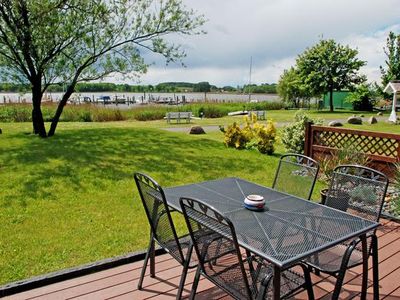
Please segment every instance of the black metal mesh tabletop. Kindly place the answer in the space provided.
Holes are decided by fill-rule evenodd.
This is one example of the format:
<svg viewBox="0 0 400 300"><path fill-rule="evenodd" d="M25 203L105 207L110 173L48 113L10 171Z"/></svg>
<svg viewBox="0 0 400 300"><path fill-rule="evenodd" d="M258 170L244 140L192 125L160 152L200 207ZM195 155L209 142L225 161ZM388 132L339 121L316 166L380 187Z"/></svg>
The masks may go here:
<svg viewBox="0 0 400 300"><path fill-rule="evenodd" d="M197 198L212 206L230 219L234 225L240 245L280 267L286 267L310 255L338 244L350 238L358 236L376 228L378 223L354 216L332 208L305 200L238 178L227 178L216 180L164 189L168 205L180 211L179 198L184 197ZM266 210L259 212L250 211L244 208L244 200L246 196L252 194L262 195L266 202Z"/></svg>

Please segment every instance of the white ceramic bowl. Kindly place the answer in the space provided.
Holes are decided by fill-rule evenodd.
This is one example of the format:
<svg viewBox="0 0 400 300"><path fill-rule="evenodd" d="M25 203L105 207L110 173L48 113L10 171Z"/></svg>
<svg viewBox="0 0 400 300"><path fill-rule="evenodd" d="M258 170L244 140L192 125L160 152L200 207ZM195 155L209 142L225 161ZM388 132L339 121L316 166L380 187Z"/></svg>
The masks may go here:
<svg viewBox="0 0 400 300"><path fill-rule="evenodd" d="M251 194L253 195L248 195L246 198L247 200L255 202L262 202L264 201L264 197L260 195L259 195Z"/></svg>
<svg viewBox="0 0 400 300"><path fill-rule="evenodd" d="M247 197L244 201L245 204L247 205L261 207L265 205L265 201L264 200L262 201L254 201L248 200Z"/></svg>

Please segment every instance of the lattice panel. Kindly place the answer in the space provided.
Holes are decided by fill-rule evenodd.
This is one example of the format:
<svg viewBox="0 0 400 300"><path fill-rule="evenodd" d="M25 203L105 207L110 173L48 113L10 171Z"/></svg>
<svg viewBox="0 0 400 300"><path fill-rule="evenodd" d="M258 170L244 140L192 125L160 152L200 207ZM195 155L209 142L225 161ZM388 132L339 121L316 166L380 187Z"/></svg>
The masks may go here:
<svg viewBox="0 0 400 300"><path fill-rule="evenodd" d="M392 138L378 137L345 133L340 132L320 131L314 131L313 138L313 145L316 145L340 149L351 147L355 150L362 153L369 154L398 158L398 141Z"/></svg>

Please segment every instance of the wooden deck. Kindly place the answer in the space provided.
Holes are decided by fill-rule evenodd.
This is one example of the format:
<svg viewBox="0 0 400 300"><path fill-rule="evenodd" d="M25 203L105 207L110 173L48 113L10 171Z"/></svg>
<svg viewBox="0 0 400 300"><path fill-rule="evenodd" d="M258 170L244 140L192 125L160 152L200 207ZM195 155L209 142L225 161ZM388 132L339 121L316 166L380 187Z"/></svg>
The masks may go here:
<svg viewBox="0 0 400 300"><path fill-rule="evenodd" d="M156 278L145 277L143 290L137 290L137 283L142 265L142 261L129 264L92 274L50 285L7 297L6 299L135 299L175 299L177 289L182 269L169 255L161 255L156 258ZM400 224L384 220L378 234L379 238L380 284L380 298L389 300L400 299ZM341 299L348 299L359 298L361 279L361 268L357 268L347 272L344 286L341 295ZM325 276L320 277L313 275L314 291L317 299L329 299L335 282L333 278ZM231 299L225 293L203 278L199 286L197 299ZM184 296L190 293L191 285L194 275L193 269L188 275ZM296 295L294 299L307 299L305 292ZM369 287L368 299L372 299L372 287ZM371 284L372 273L370 271L369 279Z"/></svg>

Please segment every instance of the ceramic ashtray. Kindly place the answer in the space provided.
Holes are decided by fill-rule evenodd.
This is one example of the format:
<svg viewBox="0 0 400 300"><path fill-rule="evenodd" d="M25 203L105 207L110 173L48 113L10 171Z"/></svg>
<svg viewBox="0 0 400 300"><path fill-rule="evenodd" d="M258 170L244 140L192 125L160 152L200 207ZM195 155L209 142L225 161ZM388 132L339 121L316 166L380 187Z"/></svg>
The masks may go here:
<svg viewBox="0 0 400 300"><path fill-rule="evenodd" d="M252 194L253 195L248 195L244 200L244 204L245 208L255 211L260 211L264 210L265 206L265 202L264 197L260 195L256 195Z"/></svg>

